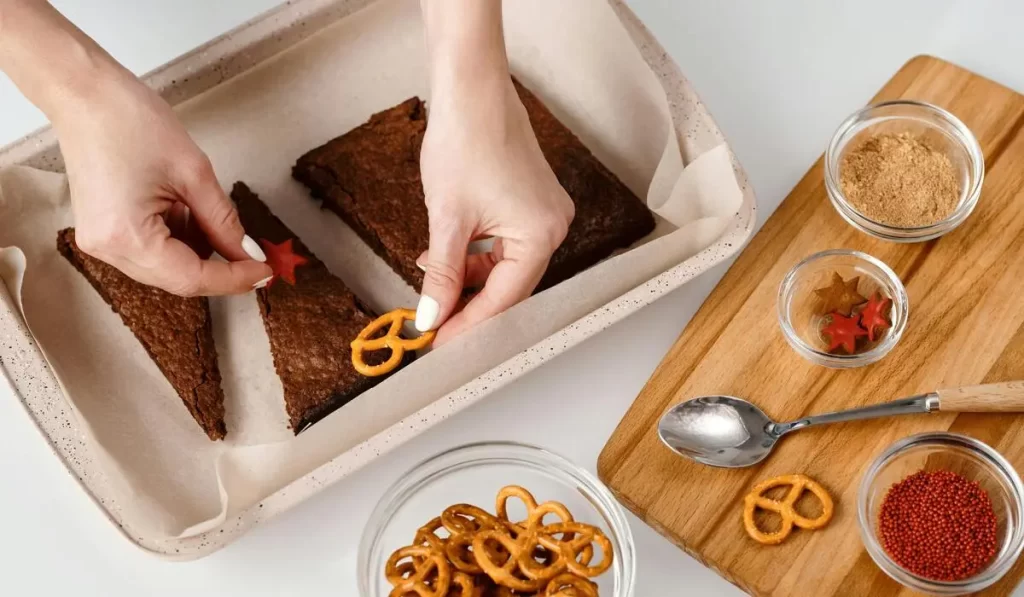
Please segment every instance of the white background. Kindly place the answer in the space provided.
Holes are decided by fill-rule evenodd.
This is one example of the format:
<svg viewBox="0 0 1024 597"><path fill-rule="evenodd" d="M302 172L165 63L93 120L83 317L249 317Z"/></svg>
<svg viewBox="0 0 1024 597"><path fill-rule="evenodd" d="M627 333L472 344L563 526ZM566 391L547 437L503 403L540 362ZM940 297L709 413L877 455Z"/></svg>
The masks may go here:
<svg viewBox="0 0 1024 597"><path fill-rule="evenodd" d="M411 442L301 506L259 528L225 550L198 562L170 564L146 555L128 543L94 507L52 454L9 389L0 386L0 594L13 595L349 595L354 595L356 549L364 520L385 488L415 462L448 447L474 440L511 439L541 444L593 470L599 450L655 366L725 270L717 269ZM794 0L767 2L711 2L696 0L630 0L630 4L693 81L745 166L758 193L762 223L822 151L836 124L870 97L908 59L918 53L934 53L1024 92L1023 3L1010 0L959 2L951 0ZM143 73L276 4L280 0L53 0L57 6L134 71ZM637 596L696 595L739 595L738 591L631 517L639 555ZM10 141L43 124L45 120L0 77L0 144ZM589 427L566 430L564 420L585 410ZM494 424L522 419L530 411L530 425Z"/></svg>

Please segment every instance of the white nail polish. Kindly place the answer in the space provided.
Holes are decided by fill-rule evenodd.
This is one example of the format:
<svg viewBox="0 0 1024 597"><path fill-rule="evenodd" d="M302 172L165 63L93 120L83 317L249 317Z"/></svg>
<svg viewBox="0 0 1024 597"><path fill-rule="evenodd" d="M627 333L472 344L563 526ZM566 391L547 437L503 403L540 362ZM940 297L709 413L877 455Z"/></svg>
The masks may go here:
<svg viewBox="0 0 1024 597"><path fill-rule="evenodd" d="M431 331L436 324L439 316L440 306L436 300L428 296L422 295L417 308L415 324L416 329L421 332Z"/></svg>
<svg viewBox="0 0 1024 597"><path fill-rule="evenodd" d="M488 253L492 252L494 247L495 237L489 237L471 242L468 246L467 253L469 255Z"/></svg>
<svg viewBox="0 0 1024 597"><path fill-rule="evenodd" d="M273 275L265 278L259 281L253 285L253 290L265 288L273 278Z"/></svg>
<svg viewBox="0 0 1024 597"><path fill-rule="evenodd" d="M260 262L266 262L266 256L264 252L257 242L249 236L245 235L242 242L242 247L246 254L250 256L253 259Z"/></svg>

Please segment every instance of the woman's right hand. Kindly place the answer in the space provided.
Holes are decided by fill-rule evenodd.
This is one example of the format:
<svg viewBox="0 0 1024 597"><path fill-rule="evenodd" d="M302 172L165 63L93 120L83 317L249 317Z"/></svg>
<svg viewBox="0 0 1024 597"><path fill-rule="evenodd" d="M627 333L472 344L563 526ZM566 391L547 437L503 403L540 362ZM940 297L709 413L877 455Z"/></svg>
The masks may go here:
<svg viewBox="0 0 1024 597"><path fill-rule="evenodd" d="M259 246L243 232L235 208L220 187L208 158L194 143L167 104L43 0L38 0L0 0L0 67L49 118L59 138L69 180L78 243L83 251L116 267L135 280L184 296L244 293L267 281L272 273ZM211 248L228 261L210 259Z"/></svg>
<svg viewBox="0 0 1024 597"><path fill-rule="evenodd" d="M430 58L432 90L428 126L421 150L421 166L426 205L429 213L429 250L419 258L425 275L415 323L420 332L440 327L434 345L441 344L529 297L544 275L553 254L565 238L576 208L544 157L526 111L516 91L510 75L503 34L502 0L421 0ZM466 257L470 240L483 237L494 238L491 252ZM455 312L465 285L481 288L461 312Z"/></svg>
<svg viewBox="0 0 1024 597"><path fill-rule="evenodd" d="M120 75L98 86L94 95L72 107L73 114L60 114L54 120L68 174L76 228L76 241L83 251L116 267L135 280L183 296L234 294L248 292L272 275L260 246L245 234L235 208L218 183L209 159L194 143L167 104L159 96L132 76ZM211 248L227 260L210 259Z"/></svg>

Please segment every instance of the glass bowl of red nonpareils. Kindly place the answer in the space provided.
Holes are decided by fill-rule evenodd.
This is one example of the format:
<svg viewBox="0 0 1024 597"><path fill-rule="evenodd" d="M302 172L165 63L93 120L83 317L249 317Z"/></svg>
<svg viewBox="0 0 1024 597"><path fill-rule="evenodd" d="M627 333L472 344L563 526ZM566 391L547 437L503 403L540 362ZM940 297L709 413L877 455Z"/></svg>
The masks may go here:
<svg viewBox="0 0 1024 597"><path fill-rule="evenodd" d="M828 250L811 255L797 264L782 280L778 298L778 319L785 338L795 351L813 363L834 368L852 368L871 364L883 358L899 341L907 324L909 303L905 288L896 273L882 261L864 253L851 250Z"/></svg>
<svg viewBox="0 0 1024 597"><path fill-rule="evenodd" d="M1024 547L1024 486L1010 463L991 447L972 438L947 432L917 434L899 441L887 449L870 465L861 482L858 494L858 519L862 539L870 556L886 574L911 589L935 595L961 595L977 592L997 582L1013 565Z"/></svg>

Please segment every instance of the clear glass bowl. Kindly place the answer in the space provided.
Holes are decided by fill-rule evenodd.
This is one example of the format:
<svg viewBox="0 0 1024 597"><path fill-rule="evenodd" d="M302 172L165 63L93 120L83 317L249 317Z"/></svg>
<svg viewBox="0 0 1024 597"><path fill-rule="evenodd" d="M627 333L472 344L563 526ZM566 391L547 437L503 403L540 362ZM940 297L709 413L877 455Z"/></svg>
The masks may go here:
<svg viewBox="0 0 1024 597"><path fill-rule="evenodd" d="M984 158L978 141L964 123L947 111L931 104L907 100L900 100L875 104L859 110L844 121L833 136L825 155L825 182L827 193L834 207L847 222L863 232L884 240L899 242L921 242L939 237L958 227L973 211L980 196L985 171ZM927 226L908 228L895 227L872 220L858 211L847 200L840 185L841 166L846 151L862 139L878 134L908 132L920 138L924 138L947 155L956 169L961 190L958 207L945 219Z"/></svg>
<svg viewBox="0 0 1024 597"><path fill-rule="evenodd" d="M906 327L909 311L909 300L902 282L892 269L876 258L861 252L850 250L828 250L811 255L792 268L781 283L777 303L779 324L787 341L797 353L813 363L827 367L843 369L863 366L879 361L898 343ZM813 305L815 299L814 290L828 285L834 271L847 280L856 276L862 277L858 289L867 299L875 289L893 300L889 315L891 326L870 349L855 355L835 354L826 351L820 330L825 316L815 312Z"/></svg>
<svg viewBox="0 0 1024 597"><path fill-rule="evenodd" d="M890 577L911 589L935 595L960 595L977 592L995 583L1010 570L1024 547L1024 488L1016 471L999 453L980 441L961 435L944 432L936 432L911 436L897 442L886 450L870 465L861 482L858 494L858 520L862 539L869 554L878 566ZM915 575L892 560L883 548L878 533L877 521L882 502L891 486L919 470L950 470L980 483L990 496L997 519L997 539L1000 544L999 551L988 567L975 576L956 582L935 581Z"/></svg>
<svg viewBox="0 0 1024 597"><path fill-rule="evenodd" d="M603 485L590 473L561 457L538 447L510 442L484 442L457 447L432 457L415 466L388 489L370 517L361 540L358 563L360 594L365 597L387 596L391 587L384 575L385 564L393 551L410 543L417 529L451 505L457 503L473 504L493 513L496 496L500 488L510 484L521 485L530 491L539 502L553 500L563 503L577 520L600 527L611 541L614 555L612 567L605 573L593 579L599 585L601 596L632 597L634 593L635 562L633 538L623 510Z"/></svg>

